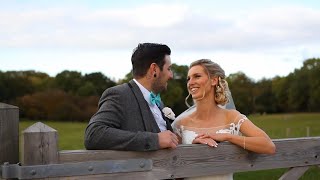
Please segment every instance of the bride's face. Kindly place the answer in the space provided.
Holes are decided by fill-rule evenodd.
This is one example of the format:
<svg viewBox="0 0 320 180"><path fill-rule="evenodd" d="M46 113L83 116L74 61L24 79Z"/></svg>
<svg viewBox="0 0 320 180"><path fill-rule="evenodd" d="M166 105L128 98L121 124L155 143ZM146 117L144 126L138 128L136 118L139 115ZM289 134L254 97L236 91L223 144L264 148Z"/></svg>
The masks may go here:
<svg viewBox="0 0 320 180"><path fill-rule="evenodd" d="M191 67L188 72L187 83L187 88L189 92L192 96L192 98L196 100L199 99L199 100L203 98L206 94L209 94L208 90L209 91L211 91L211 84L207 73L203 67L199 65L197 65L192 67Z"/></svg>

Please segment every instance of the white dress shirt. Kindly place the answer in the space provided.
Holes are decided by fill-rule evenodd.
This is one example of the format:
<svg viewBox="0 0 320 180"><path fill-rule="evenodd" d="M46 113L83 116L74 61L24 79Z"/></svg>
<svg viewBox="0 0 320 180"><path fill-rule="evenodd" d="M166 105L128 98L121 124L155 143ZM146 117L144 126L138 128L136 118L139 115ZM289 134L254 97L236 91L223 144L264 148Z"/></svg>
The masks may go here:
<svg viewBox="0 0 320 180"><path fill-rule="evenodd" d="M160 110L157 106L152 104L150 101L150 96L151 92L149 91L143 86L135 79L133 79L136 84L137 84L143 95L145 100L146 100L153 115L160 130L160 131L164 131L167 130L166 123L167 122L163 119L162 114Z"/></svg>

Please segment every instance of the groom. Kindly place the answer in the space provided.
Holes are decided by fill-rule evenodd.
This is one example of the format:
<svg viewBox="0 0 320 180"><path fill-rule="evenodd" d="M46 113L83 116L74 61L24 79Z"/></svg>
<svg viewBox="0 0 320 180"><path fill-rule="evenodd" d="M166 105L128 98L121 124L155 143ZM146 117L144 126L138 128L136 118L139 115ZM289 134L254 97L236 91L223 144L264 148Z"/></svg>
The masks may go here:
<svg viewBox="0 0 320 180"><path fill-rule="evenodd" d="M102 95L98 105L99 109L90 120L85 132L85 147L90 150L107 149L118 150L141 151L147 151L168 148L175 148L178 143L177 137L173 132L169 120L161 112L163 105L158 94L167 88L167 81L173 78L171 67L171 61L170 57L171 51L167 45L151 43L144 43L135 48L131 58L133 69L133 75L134 79L127 83L107 89Z"/></svg>

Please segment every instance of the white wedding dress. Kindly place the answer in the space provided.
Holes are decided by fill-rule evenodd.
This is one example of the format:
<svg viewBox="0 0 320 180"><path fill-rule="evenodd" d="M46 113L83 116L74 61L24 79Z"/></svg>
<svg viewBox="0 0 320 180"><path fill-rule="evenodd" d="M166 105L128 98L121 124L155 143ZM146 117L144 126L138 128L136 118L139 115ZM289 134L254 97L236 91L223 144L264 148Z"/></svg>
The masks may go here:
<svg viewBox="0 0 320 180"><path fill-rule="evenodd" d="M192 144L192 143L194 139L198 134L205 133L227 133L237 135L241 135L240 129L241 125L247 118L246 116L241 114L241 115L234 120L233 123L222 126L207 128L200 128L190 127L179 125L179 121L184 117L185 117L195 111L195 107L191 107L186 111L179 116L173 123L172 126L175 133L179 135L182 139L182 144ZM233 173L229 173L231 174L225 174L210 176L204 176L198 177L186 178L184 179L201 180L232 180L233 178Z"/></svg>

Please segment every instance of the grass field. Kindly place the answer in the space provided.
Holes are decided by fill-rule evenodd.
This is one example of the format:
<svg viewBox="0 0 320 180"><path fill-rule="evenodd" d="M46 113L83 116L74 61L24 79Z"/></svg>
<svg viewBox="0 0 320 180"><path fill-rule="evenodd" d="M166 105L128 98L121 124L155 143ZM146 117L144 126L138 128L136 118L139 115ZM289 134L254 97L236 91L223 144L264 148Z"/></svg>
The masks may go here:
<svg viewBox="0 0 320 180"><path fill-rule="evenodd" d="M44 121L40 121L43 123L53 128L58 131L58 135L59 149L62 150L68 150L85 149L83 144L84 138L84 131L87 125L87 123L73 122L64 122ZM20 133L21 136L23 130L30 126L39 121L21 121L19 125Z"/></svg>
<svg viewBox="0 0 320 180"><path fill-rule="evenodd" d="M320 113L295 113L291 114L285 114L263 115L252 115L248 117L251 121L262 129L273 139L287 138L296 137L304 137L308 134L308 130L310 136L320 136ZM84 137L84 131L86 127L87 123L83 123L44 121L40 121L55 129L58 131L59 139L59 150L69 150L84 149L83 141ZM261 180L278 179L287 169L276 169L274 170L268 170L249 172L236 173L234 177L235 180L253 180L257 179ZM308 170L300 179L303 180L307 180L320 179L320 168L315 167ZM20 121L20 132L30 126L39 121Z"/></svg>

